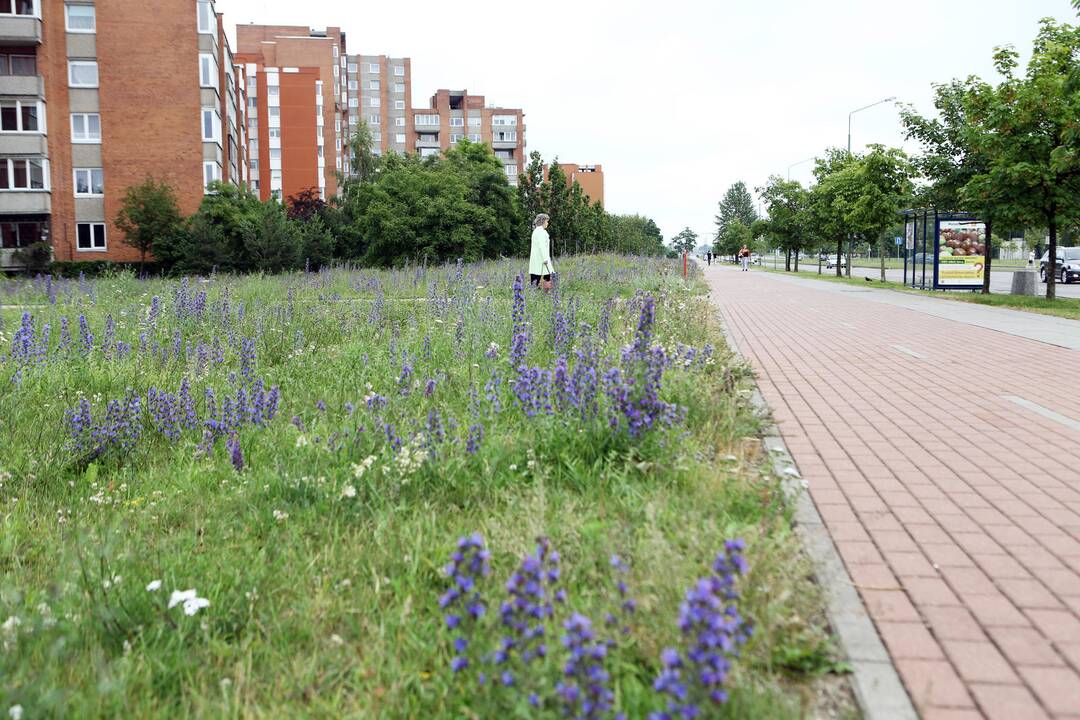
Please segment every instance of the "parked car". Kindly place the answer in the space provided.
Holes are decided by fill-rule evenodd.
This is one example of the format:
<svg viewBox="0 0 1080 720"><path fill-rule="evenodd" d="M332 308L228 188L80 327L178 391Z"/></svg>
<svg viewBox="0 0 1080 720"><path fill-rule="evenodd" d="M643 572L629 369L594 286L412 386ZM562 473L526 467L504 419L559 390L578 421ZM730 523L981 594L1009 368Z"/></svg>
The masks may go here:
<svg viewBox="0 0 1080 720"><path fill-rule="evenodd" d="M1065 248L1057 248L1056 279L1065 285L1075 279L1080 281L1080 247L1069 247ZM1046 282L1049 263L1049 251L1041 257L1039 271L1042 282Z"/></svg>
<svg viewBox="0 0 1080 720"><path fill-rule="evenodd" d="M917 253L914 257L914 264L919 265L925 264L932 265L934 261L934 257L933 253Z"/></svg>
<svg viewBox="0 0 1080 720"><path fill-rule="evenodd" d="M827 269L832 269L836 267L837 263L837 255L833 254L828 256L826 260L826 265ZM847 260L846 256L841 256L839 263L841 268L847 268Z"/></svg>
<svg viewBox="0 0 1080 720"><path fill-rule="evenodd" d="M756 253L751 253L750 260L751 264L758 265L762 264L762 257Z"/></svg>

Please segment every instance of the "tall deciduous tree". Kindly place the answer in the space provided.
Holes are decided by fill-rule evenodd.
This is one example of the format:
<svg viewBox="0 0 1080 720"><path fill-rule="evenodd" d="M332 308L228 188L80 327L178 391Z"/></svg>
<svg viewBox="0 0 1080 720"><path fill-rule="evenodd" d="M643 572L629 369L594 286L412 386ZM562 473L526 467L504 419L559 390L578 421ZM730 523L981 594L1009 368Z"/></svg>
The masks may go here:
<svg viewBox="0 0 1080 720"><path fill-rule="evenodd" d="M686 227L672 238L672 247L678 252L692 253L697 244L698 234L688 227Z"/></svg>
<svg viewBox="0 0 1080 720"><path fill-rule="evenodd" d="M747 228L751 227L758 217L753 198L743 181L738 181L728 189L719 204L719 211L715 217L716 231L715 238L720 239L731 222L738 220Z"/></svg>
<svg viewBox="0 0 1080 720"><path fill-rule="evenodd" d="M1056 256L1059 229L1080 217L1080 129L1076 120L1080 115L1080 93L1070 88L1080 52L1080 28L1046 19L1042 21L1026 74L1017 74L1018 54L1011 48L998 48L995 53L995 67L1004 79L997 87L983 87L966 99L965 111L984 131L971 136L976 152L988 159L985 171L977 174L963 187L962 197L974 199L993 198L1000 209L1010 217L1024 220L1026 225L1046 225L1049 233L1049 254L1047 270L1047 299L1055 298Z"/></svg>
<svg viewBox="0 0 1080 720"><path fill-rule="evenodd" d="M846 215L857 185L857 178L854 172L856 156L842 149L829 149L824 157L816 159L814 171L816 184L810 189L807 210L808 221L813 225L815 234L826 243L835 243L837 257L836 276L840 277L843 271L844 241L849 236ZM850 270L851 261L849 257L847 265Z"/></svg>
<svg viewBox="0 0 1080 720"><path fill-rule="evenodd" d="M568 241L573 230L573 219L571 218L570 191L565 173L560 166L556 157L548 167L547 180L543 184L541 193L544 212L550 216L549 233L552 239L552 252L558 254L556 248L566 251Z"/></svg>
<svg viewBox="0 0 1080 720"><path fill-rule="evenodd" d="M854 175L845 204L845 220L851 232L858 234L864 242L878 244L880 264L881 281L885 281L885 256L887 252L883 237L886 230L895 225L900 211L911 197L913 168L905 153L901 150L880 145L870 145L867 153L855 161L851 169Z"/></svg>
<svg viewBox="0 0 1080 720"><path fill-rule="evenodd" d="M752 226L755 235L763 235L769 239L773 245L784 250L788 259L794 251L796 260L795 269L798 270L798 253L806 244L807 211L809 199L807 191L796 181L787 181L778 176L771 176L766 186L757 190L764 204L767 218Z"/></svg>
<svg viewBox="0 0 1080 720"><path fill-rule="evenodd" d="M147 254L153 251L155 244L163 240L167 242L181 227L183 219L172 187L164 180L159 181L149 178L142 183L128 187L121 202L121 207L114 222L116 226L124 235L124 243L140 251L140 265L144 267Z"/></svg>

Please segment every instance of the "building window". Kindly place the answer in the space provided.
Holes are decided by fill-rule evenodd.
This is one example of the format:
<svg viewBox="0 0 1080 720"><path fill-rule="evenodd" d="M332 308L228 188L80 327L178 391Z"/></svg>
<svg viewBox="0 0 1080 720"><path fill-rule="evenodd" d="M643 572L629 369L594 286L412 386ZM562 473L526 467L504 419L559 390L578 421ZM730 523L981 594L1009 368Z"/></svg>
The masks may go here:
<svg viewBox="0 0 1080 720"><path fill-rule="evenodd" d="M74 170L75 192L75 196L99 196L104 194L103 169L99 168L77 168Z"/></svg>
<svg viewBox="0 0 1080 720"><path fill-rule="evenodd" d="M395 126L398 127L405 127L406 121L407 120L403 117L399 117L395 118Z"/></svg>
<svg viewBox="0 0 1080 720"><path fill-rule="evenodd" d="M98 65L96 61L69 61L69 86L75 88L83 87L88 88L95 88L99 86Z"/></svg>
<svg viewBox="0 0 1080 720"><path fill-rule="evenodd" d="M507 177L516 177L518 173L518 169L516 165L506 165L504 166Z"/></svg>
<svg viewBox="0 0 1080 720"><path fill-rule="evenodd" d="M376 74L380 72L380 65L377 63L368 63L368 72Z"/></svg>
<svg viewBox="0 0 1080 720"><path fill-rule="evenodd" d="M405 134L401 133L395 133L395 143L401 144L405 143Z"/></svg>
<svg viewBox="0 0 1080 720"><path fill-rule="evenodd" d="M270 159L281 159L281 148L270 148L269 155Z"/></svg>
<svg viewBox="0 0 1080 720"><path fill-rule="evenodd" d="M513 115L492 115L492 126L517 126L517 117Z"/></svg>
<svg viewBox="0 0 1080 720"><path fill-rule="evenodd" d="M221 138L221 119L219 113L213 109L202 109L202 121L203 141L208 142L220 142Z"/></svg>
<svg viewBox="0 0 1080 720"><path fill-rule="evenodd" d="M11 158L9 159L0 159L0 190L7 191L47 190L48 169L47 160L40 158Z"/></svg>
<svg viewBox="0 0 1080 720"><path fill-rule="evenodd" d="M44 109L42 104L35 100L0 101L0 131L7 132L39 133L44 131Z"/></svg>
<svg viewBox="0 0 1080 720"><path fill-rule="evenodd" d="M4 75L21 76L33 76L37 74L37 69L36 56L32 55L14 55L0 54L0 76Z"/></svg>
<svg viewBox="0 0 1080 720"><path fill-rule="evenodd" d="M371 138L373 142L381 142L382 138L382 132L371 132Z"/></svg>
<svg viewBox="0 0 1080 720"><path fill-rule="evenodd" d="M0 15L13 15L38 17L36 10L36 0L0 0Z"/></svg>
<svg viewBox="0 0 1080 720"><path fill-rule="evenodd" d="M464 139L464 135L459 133L450 133L450 144L456 144Z"/></svg>
<svg viewBox="0 0 1080 720"><path fill-rule="evenodd" d="M335 44L331 47L333 47L333 56L335 60L339 58L340 51L338 46L339 45Z"/></svg>
<svg viewBox="0 0 1080 720"><path fill-rule="evenodd" d="M481 127L481 117L468 117L468 127Z"/></svg>
<svg viewBox="0 0 1080 720"><path fill-rule="evenodd" d="M351 108L359 108L359 98L351 97L348 101L348 106Z"/></svg>
<svg viewBox="0 0 1080 720"><path fill-rule="evenodd" d="M381 82L378 80L368 80L368 90L381 90Z"/></svg>
<svg viewBox="0 0 1080 720"><path fill-rule="evenodd" d="M198 0L197 6L198 24L198 32L204 34L211 34L215 31L214 14L211 2L208 0Z"/></svg>
<svg viewBox="0 0 1080 720"><path fill-rule="evenodd" d="M80 251L106 251L106 227L104 223L76 223L77 235L77 249Z"/></svg>
<svg viewBox="0 0 1080 720"><path fill-rule="evenodd" d="M269 106L268 109L268 116L272 118L280 118L280 106Z"/></svg>
<svg viewBox="0 0 1080 720"><path fill-rule="evenodd" d="M369 125L381 125L381 117L378 115L370 115L366 118Z"/></svg>
<svg viewBox="0 0 1080 720"><path fill-rule="evenodd" d="M394 106L396 110L404 110L405 108L405 101L403 100L395 100L395 104Z"/></svg>
<svg viewBox="0 0 1080 720"><path fill-rule="evenodd" d="M348 90L353 91L358 91L358 81L354 80L349 80L347 83Z"/></svg>
<svg viewBox="0 0 1080 720"><path fill-rule="evenodd" d="M477 143L481 142L481 135L479 134L470 134L468 139L472 142L476 142Z"/></svg>
<svg viewBox="0 0 1080 720"><path fill-rule="evenodd" d="M348 63L347 67L347 71L350 73L357 73L358 71L358 67L356 63Z"/></svg>
<svg viewBox="0 0 1080 720"><path fill-rule="evenodd" d="M205 87L218 88L218 67L216 57L212 54L205 54L200 54L200 86Z"/></svg>
<svg viewBox="0 0 1080 720"><path fill-rule="evenodd" d="M498 131L494 133L494 142L517 142L517 131Z"/></svg>
<svg viewBox="0 0 1080 720"><path fill-rule="evenodd" d="M220 165L215 162L212 161L208 162L204 162L204 186L208 188L212 182L219 181L221 180L222 173Z"/></svg>
<svg viewBox="0 0 1080 720"><path fill-rule="evenodd" d="M43 240L44 224L39 222L1 222L0 227L0 249L12 249L28 246Z"/></svg>
<svg viewBox="0 0 1080 720"><path fill-rule="evenodd" d="M414 121L416 125L440 125L440 119L438 115L416 115Z"/></svg>
<svg viewBox="0 0 1080 720"><path fill-rule="evenodd" d="M452 127L464 127L464 118L458 117L451 117L448 124Z"/></svg>
<svg viewBox="0 0 1080 720"><path fill-rule="evenodd" d="M379 98L373 97L369 99L369 107L381 107L381 99Z"/></svg>
<svg viewBox="0 0 1080 720"><path fill-rule="evenodd" d="M394 83L394 92L397 94L403 94L405 91L405 83Z"/></svg>
<svg viewBox="0 0 1080 720"><path fill-rule="evenodd" d="M72 143L101 143L101 130L100 115L96 113L76 113L71 115L72 123Z"/></svg>
<svg viewBox="0 0 1080 720"><path fill-rule="evenodd" d="M92 5L66 5L66 31L73 33L92 33L96 32L96 22L95 7ZM5 4L0 0L0 6Z"/></svg>
<svg viewBox="0 0 1080 720"><path fill-rule="evenodd" d="M249 163L249 168L251 173L257 173L259 169L259 163L257 159L252 159Z"/></svg>
<svg viewBox="0 0 1080 720"><path fill-rule="evenodd" d="M405 73L404 66L393 66L393 72L394 76L400 77L404 77Z"/></svg>

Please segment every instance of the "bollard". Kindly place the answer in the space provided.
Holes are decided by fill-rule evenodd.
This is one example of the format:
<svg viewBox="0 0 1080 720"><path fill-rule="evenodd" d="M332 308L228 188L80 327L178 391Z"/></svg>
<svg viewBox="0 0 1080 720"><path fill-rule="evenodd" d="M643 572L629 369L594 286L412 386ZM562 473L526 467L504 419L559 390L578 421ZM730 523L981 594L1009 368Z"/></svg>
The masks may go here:
<svg viewBox="0 0 1080 720"><path fill-rule="evenodd" d="M1033 268L1016 271L1012 272L1011 288L1010 293L1013 295L1019 295L1034 296L1037 294L1038 282L1038 278L1037 274Z"/></svg>

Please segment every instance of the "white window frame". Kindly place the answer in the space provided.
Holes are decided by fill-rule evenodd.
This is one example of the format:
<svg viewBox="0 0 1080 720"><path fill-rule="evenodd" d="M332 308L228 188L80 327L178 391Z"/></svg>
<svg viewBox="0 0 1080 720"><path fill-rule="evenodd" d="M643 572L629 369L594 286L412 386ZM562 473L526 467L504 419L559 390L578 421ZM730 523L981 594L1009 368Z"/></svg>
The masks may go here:
<svg viewBox="0 0 1080 720"><path fill-rule="evenodd" d="M395 110L404 110L405 108L405 101L403 100L395 100L395 104L394 106Z"/></svg>
<svg viewBox="0 0 1080 720"><path fill-rule="evenodd" d="M367 125L381 125L381 115L369 115L367 118Z"/></svg>
<svg viewBox="0 0 1080 720"><path fill-rule="evenodd" d="M0 158L0 162L7 164L7 169L8 179L10 183L14 183L14 163L18 161L25 161L27 164L26 174L27 182L27 187L20 187L0 188L0 193L17 192L47 192L51 190L51 181L49 159L42 157L20 157L16 158ZM35 188L30 186L30 180L31 174L29 164L32 161L40 162L42 169L42 188Z"/></svg>
<svg viewBox="0 0 1080 720"><path fill-rule="evenodd" d="M201 115L201 129L203 142L213 142L222 143L222 127L221 118L217 109L211 108L203 108ZM212 135L207 137L206 128L207 117L209 113L211 117L211 125Z"/></svg>
<svg viewBox="0 0 1080 720"><path fill-rule="evenodd" d="M71 118L72 144L101 144L101 118L100 113L72 113ZM84 128L86 132L84 134L89 135L89 118L94 117L95 115L98 119L98 131L96 139L90 138L78 139L75 124L76 117L83 118Z"/></svg>
<svg viewBox="0 0 1080 720"><path fill-rule="evenodd" d="M359 91L359 82L356 80L347 80L347 89L350 91Z"/></svg>
<svg viewBox="0 0 1080 720"><path fill-rule="evenodd" d="M449 139L450 144L456 144L465 138L465 135L460 133L451 133L450 136L450 141Z"/></svg>
<svg viewBox="0 0 1080 720"><path fill-rule="evenodd" d="M40 19L41 17L41 6L42 0L34 0L33 12L30 14L23 14L14 12L15 6L16 8L15 0L12 0L12 12L4 13L0 13L0 16L11 17L30 17Z"/></svg>
<svg viewBox="0 0 1080 720"><path fill-rule="evenodd" d="M405 83L400 83L394 82L394 93L399 94L405 94Z"/></svg>
<svg viewBox="0 0 1080 720"><path fill-rule="evenodd" d="M367 90L381 90L381 81L377 79L373 80L368 80L367 85Z"/></svg>
<svg viewBox="0 0 1080 720"><path fill-rule="evenodd" d="M45 103L38 100L25 100L19 99L9 100L5 99L0 101L0 106L4 103L14 103L16 111L16 120L18 129L14 130L4 130L0 126L0 134L8 135L15 134L43 135L47 133L45 115ZM22 111L23 107L31 104L36 105L38 112L38 129L34 130L27 130L22 127L23 121Z"/></svg>
<svg viewBox="0 0 1080 720"><path fill-rule="evenodd" d="M94 5L76 4L65 4L65 26L66 32L74 34L96 34L96 10ZM93 26L91 29L79 28L72 28L70 21L70 12L72 8L89 9L91 12L91 17L93 21Z"/></svg>
<svg viewBox="0 0 1080 720"><path fill-rule="evenodd" d="M513 115L492 115L492 127L517 127L517 116Z"/></svg>
<svg viewBox="0 0 1080 720"><path fill-rule="evenodd" d="M469 117L467 120L467 125L470 127L480 127L482 124L482 118L478 117Z"/></svg>
<svg viewBox="0 0 1080 720"><path fill-rule="evenodd" d="M469 134L469 141L478 143L482 141L482 134Z"/></svg>
<svg viewBox="0 0 1080 720"><path fill-rule="evenodd" d="M83 60L68 60L68 79L69 87L74 88L98 88L100 84L99 66L97 61ZM97 76L97 80L91 84L75 83L73 79L73 70L78 67L93 67Z"/></svg>
<svg viewBox="0 0 1080 720"><path fill-rule="evenodd" d="M100 197L104 195L104 181L102 168L73 168L73 189L76 197ZM78 191L79 173L87 173L87 185L90 189L90 192L81 193ZM101 180L101 193L93 192L94 185L93 178L94 173L99 173Z"/></svg>
<svg viewBox="0 0 1080 720"><path fill-rule="evenodd" d="M395 127L406 127L406 119L403 117L395 117Z"/></svg>
<svg viewBox="0 0 1080 720"><path fill-rule="evenodd" d="M382 142L382 135L381 131L376 131L371 133L371 138L373 142Z"/></svg>
<svg viewBox="0 0 1080 720"><path fill-rule="evenodd" d="M393 68L393 75L397 77L405 77L404 65L394 65Z"/></svg>
<svg viewBox="0 0 1080 720"><path fill-rule="evenodd" d="M76 251L81 252L107 252L107 224L103 222L75 222L76 238ZM90 229L90 235L91 247L85 248L79 246L79 228L87 225ZM101 236L103 244L99 247L94 246L95 236L95 227L101 227Z"/></svg>
<svg viewBox="0 0 1080 720"><path fill-rule="evenodd" d="M200 79L200 86L208 88L219 89L219 70L217 58L213 53L200 53L199 57ZM204 76L207 70L209 66L209 83Z"/></svg>
<svg viewBox="0 0 1080 720"><path fill-rule="evenodd" d="M348 73L352 73L354 74L358 72L358 63L348 63L347 68Z"/></svg>
<svg viewBox="0 0 1080 720"><path fill-rule="evenodd" d="M222 173L220 165L215 161L203 161L204 193L212 181L220 181L222 178Z"/></svg>
<svg viewBox="0 0 1080 720"><path fill-rule="evenodd" d="M379 63L368 63L368 72L377 74L381 72Z"/></svg>
<svg viewBox="0 0 1080 720"><path fill-rule="evenodd" d="M465 127L465 119L462 117L451 117L449 120L449 127Z"/></svg>
<svg viewBox="0 0 1080 720"><path fill-rule="evenodd" d="M197 28L199 34L214 34L216 29L216 17L211 0L198 0L197 5ZM204 28L204 7L206 11L206 25Z"/></svg>
<svg viewBox="0 0 1080 720"><path fill-rule="evenodd" d="M381 107L381 98L373 97L369 97L369 107Z"/></svg>
<svg viewBox="0 0 1080 720"><path fill-rule="evenodd" d="M395 133L395 144L404 144L406 141L406 137L404 133Z"/></svg>
<svg viewBox="0 0 1080 720"><path fill-rule="evenodd" d="M427 126L432 125L441 126L441 117L438 115L422 114L414 115L414 124ZM434 122L430 121L434 118Z"/></svg>
<svg viewBox="0 0 1080 720"><path fill-rule="evenodd" d="M515 130L505 130L501 131L497 131L493 133L493 142L518 142L517 131ZM507 136L513 136L511 137L505 137ZM499 137L501 135L504 137Z"/></svg>

